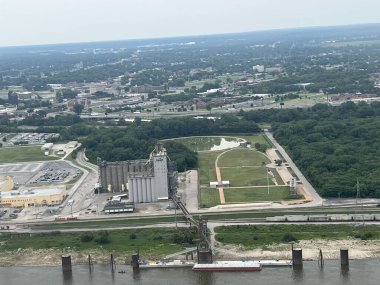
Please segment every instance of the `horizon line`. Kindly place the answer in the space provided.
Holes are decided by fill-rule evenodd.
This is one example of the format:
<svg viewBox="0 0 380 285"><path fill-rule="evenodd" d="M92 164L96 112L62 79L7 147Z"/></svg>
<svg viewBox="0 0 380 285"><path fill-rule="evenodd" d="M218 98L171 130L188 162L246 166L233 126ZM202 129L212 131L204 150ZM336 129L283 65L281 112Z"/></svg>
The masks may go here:
<svg viewBox="0 0 380 285"><path fill-rule="evenodd" d="M0 46L0 49L12 48L33 47L53 46L64 45L93 44L97 43L116 42L138 41L149 40L171 39L180 38L205 37L219 36L228 35L245 34L265 32L281 31L298 30L307 29L330 28L346 27L355 26L361 26L380 25L380 22L373 23L363 23L345 24L314 26L303 26L283 28L277 28L248 31L232 32L222 33L200 34L183 35L169 36L147 37L124 39L113 39L98 40L78 42L72 41L65 42L47 43L31 44L9 45Z"/></svg>

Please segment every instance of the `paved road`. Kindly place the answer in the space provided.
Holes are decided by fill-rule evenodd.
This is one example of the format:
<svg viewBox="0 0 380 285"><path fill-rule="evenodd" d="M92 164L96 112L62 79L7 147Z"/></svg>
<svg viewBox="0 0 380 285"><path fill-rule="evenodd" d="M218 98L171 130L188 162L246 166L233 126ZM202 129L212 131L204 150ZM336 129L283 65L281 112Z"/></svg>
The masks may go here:
<svg viewBox="0 0 380 285"><path fill-rule="evenodd" d="M264 131L265 135L269 138L275 147L280 153L284 158L292 169L293 171L298 177L302 183L304 187L305 192L313 198L312 202L308 203L309 206L321 206L323 203L323 199L322 199L314 188L305 177L292 160L283 148L274 138L272 134L268 131Z"/></svg>
<svg viewBox="0 0 380 285"><path fill-rule="evenodd" d="M85 156L83 151L79 151L77 158L77 163L84 167L81 168L84 174L80 181L78 181L70 192L70 196L66 201L62 210L61 215L66 216L71 215L71 213L75 214L90 207L94 200L94 186L98 179L98 171L97 166L90 163L85 160ZM68 200L74 200L74 204L71 206L66 204Z"/></svg>
<svg viewBox="0 0 380 285"><path fill-rule="evenodd" d="M187 210L191 213L198 211L198 203L199 205L198 196L198 172L195 170L190 170L185 173L185 181L181 182L180 182L182 198L185 202Z"/></svg>

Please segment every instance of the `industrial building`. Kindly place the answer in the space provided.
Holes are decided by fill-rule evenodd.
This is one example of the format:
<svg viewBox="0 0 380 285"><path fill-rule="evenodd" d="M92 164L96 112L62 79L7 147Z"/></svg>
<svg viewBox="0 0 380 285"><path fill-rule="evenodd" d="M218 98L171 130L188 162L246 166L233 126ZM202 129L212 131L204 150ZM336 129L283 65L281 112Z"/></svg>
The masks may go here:
<svg viewBox="0 0 380 285"><path fill-rule="evenodd" d="M114 193L121 192L128 192L130 202L139 203L156 202L162 200L167 200L170 196L176 192L177 186L177 171L174 163L170 161L165 148L159 145L151 153L149 159L145 160L137 160L114 162L101 161L99 164L100 184L102 188Z"/></svg>
<svg viewBox="0 0 380 285"><path fill-rule="evenodd" d="M62 203L66 196L66 190L64 186L60 187L48 188L31 188L23 190L14 190L0 193L0 204L4 206L13 207L28 207L40 205L58 205Z"/></svg>
<svg viewBox="0 0 380 285"><path fill-rule="evenodd" d="M120 213L124 213L133 212L134 210L134 203L130 202L125 203L120 201L109 201L105 206L104 208L104 212L107 214Z"/></svg>

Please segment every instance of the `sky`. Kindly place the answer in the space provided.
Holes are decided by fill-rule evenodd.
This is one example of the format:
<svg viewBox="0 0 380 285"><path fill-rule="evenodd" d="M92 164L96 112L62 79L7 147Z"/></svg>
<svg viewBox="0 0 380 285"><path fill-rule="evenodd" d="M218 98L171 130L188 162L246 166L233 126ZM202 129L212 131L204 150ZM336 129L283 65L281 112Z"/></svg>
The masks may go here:
<svg viewBox="0 0 380 285"><path fill-rule="evenodd" d="M315 26L328 26L367 23L380 23L380 0L374 0L0 0L0 46L26 45L113 40L119 40L194 35L214 34L288 28Z"/></svg>

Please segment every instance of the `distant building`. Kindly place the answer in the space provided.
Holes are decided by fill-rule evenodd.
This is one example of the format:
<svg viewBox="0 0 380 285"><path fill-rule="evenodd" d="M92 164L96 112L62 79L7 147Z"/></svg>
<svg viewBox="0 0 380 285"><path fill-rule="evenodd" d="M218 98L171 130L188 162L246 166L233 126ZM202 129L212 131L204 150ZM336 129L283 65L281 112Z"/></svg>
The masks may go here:
<svg viewBox="0 0 380 285"><path fill-rule="evenodd" d="M71 99L66 102L66 104L68 108L72 108L75 104L80 104L84 106L85 107L89 107L91 104L91 100L90 100L87 98L74 98L76 99Z"/></svg>
<svg viewBox="0 0 380 285"><path fill-rule="evenodd" d="M39 98L37 94L33 92L16 92L16 93L18 97L18 101L26 101L35 100Z"/></svg>
<svg viewBox="0 0 380 285"><path fill-rule="evenodd" d="M130 202L138 203L155 202L167 199L176 192L177 182L177 172L174 165L167 156L166 149L161 146L157 146L152 152L148 160L138 160L114 162L109 162L103 161L99 163L100 182L103 189L113 193L118 192L128 192Z"/></svg>
<svg viewBox="0 0 380 285"><path fill-rule="evenodd" d="M165 86L163 85L158 86L154 86L146 84L139 86L132 86L130 89L131 92L134 93L148 93L158 91L165 91Z"/></svg>
<svg viewBox="0 0 380 285"><path fill-rule="evenodd" d="M263 65L256 65L252 67L252 68L254 72L263 73L265 70L265 66Z"/></svg>
<svg viewBox="0 0 380 285"><path fill-rule="evenodd" d="M274 67L271 67L265 68L265 72L270 73L281 73L283 70L283 68L278 66Z"/></svg>
<svg viewBox="0 0 380 285"><path fill-rule="evenodd" d="M41 148L41 150L50 151L52 148L54 144L52 143L45 143Z"/></svg>

